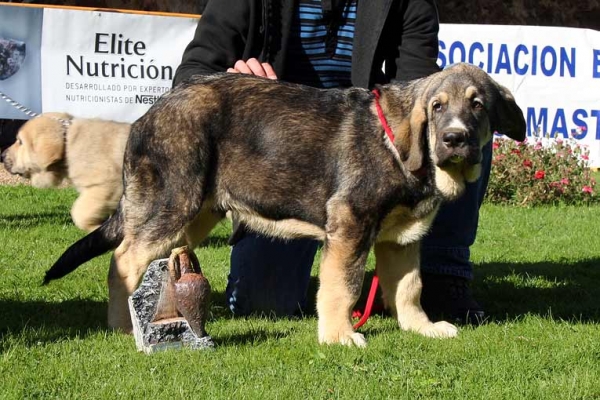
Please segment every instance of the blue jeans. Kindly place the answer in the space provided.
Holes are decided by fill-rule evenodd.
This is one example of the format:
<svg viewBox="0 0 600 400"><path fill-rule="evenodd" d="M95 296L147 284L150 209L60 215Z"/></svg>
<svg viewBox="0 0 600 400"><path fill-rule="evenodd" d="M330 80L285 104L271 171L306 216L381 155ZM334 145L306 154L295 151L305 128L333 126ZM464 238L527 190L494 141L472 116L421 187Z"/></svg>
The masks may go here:
<svg viewBox="0 0 600 400"><path fill-rule="evenodd" d="M443 204L438 213L427 236L422 240L421 257L421 271L434 274L452 275L469 279L473 279L473 268L470 259L470 246L475 242L479 217L479 209L483 201L488 184L491 167L492 151L492 143L490 142L483 148L482 172L480 178L475 182L467 184L466 191L460 198L453 202Z"/></svg>
<svg viewBox="0 0 600 400"><path fill-rule="evenodd" d="M305 305L311 269L318 246L318 242L307 239L288 241L264 237L250 232L244 232L232 247L230 272L226 292L227 305L235 315L246 315L252 312L261 312L278 316L290 316L301 312ZM472 279L473 273L469 248L474 243L477 230L479 211L487 187L491 164L492 143L488 143L483 151L482 174L478 181L467 185L466 191L462 197L454 202L443 204L435 220L429 233L422 242L421 269L426 273L450 275Z"/></svg>
<svg viewBox="0 0 600 400"><path fill-rule="evenodd" d="M305 307L311 269L316 251L319 245L318 241L307 239L301 239L286 241L262 236L252 232L244 232L240 239L233 246L230 260L231 264L226 291L227 306L237 315L247 315L253 312L271 314L278 316L292 316L301 313Z"/></svg>

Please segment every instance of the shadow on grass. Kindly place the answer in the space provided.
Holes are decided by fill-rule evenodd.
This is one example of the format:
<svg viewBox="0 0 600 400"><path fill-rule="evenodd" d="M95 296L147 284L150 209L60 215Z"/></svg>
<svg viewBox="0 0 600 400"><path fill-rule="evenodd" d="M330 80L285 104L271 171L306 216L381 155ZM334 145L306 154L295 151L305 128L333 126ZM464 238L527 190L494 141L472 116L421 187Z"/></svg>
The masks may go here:
<svg viewBox="0 0 600 400"><path fill-rule="evenodd" d="M108 329L106 324L107 308L106 302L78 299L59 302L47 302L37 301L29 302L0 300L0 336L9 335L17 335L22 336L22 340L33 343L57 341L65 338L84 337L91 333Z"/></svg>
<svg viewBox="0 0 600 400"><path fill-rule="evenodd" d="M476 265L476 279L471 284L475 298L484 306L488 321L504 322L514 320L526 314L537 315L544 317L551 316L555 319L587 323L600 323L600 257L574 262L567 260L563 263L492 263ZM363 311L374 272L368 271L365 276L361 296L354 309ZM309 289L307 315L314 315L316 294L318 287L317 279L312 277ZM378 290L376 304L381 305L381 291Z"/></svg>
<svg viewBox="0 0 600 400"><path fill-rule="evenodd" d="M214 248L230 246L228 242L229 238L228 236L219 236L211 235L203 241L200 247L203 248Z"/></svg>
<svg viewBox="0 0 600 400"><path fill-rule="evenodd" d="M527 313L542 316L551 316L556 319L584 322L600 322L600 257L574 262L567 260L563 263L550 262L534 263L493 263L477 265L476 278L472 285L475 296L483 305L490 319L500 322L517 318Z"/></svg>
<svg viewBox="0 0 600 400"><path fill-rule="evenodd" d="M568 261L561 263L490 263L477 265L475 281L471 285L475 298L484 306L488 320L500 322L512 320L526 314L538 315L545 317L550 315L554 318L582 322L600 322L600 258L574 262ZM311 277L308 291L307 302L303 315L309 317L316 317L316 294L318 290L318 278ZM354 309L363 311L374 272L369 270L365 275L361 295ZM213 302L218 305L220 311L215 314L216 318L231 315L226 305L225 293L213 293ZM376 302L380 304L381 293L379 289Z"/></svg>
<svg viewBox="0 0 600 400"><path fill-rule="evenodd" d="M590 259L575 262L553 263L522 263L518 264L500 263L479 264L476 270L476 279L472 284L474 295L484 306L489 321L501 322L514 320L526 314L530 314L576 322L591 323L600 322L600 259ZM55 341L66 338L83 337L91 333L108 329L106 325L107 303L80 299L61 302L38 302L0 301L0 336L24 334L22 340L33 343ZM257 329L220 338L218 342L242 344L254 343L288 335L282 332ZM231 314L226 305L225 293L215 291L212 296L212 319L230 318ZM310 282L306 308L303 317L314 317L316 293L318 288L318 280L313 276ZM361 297L355 309L363 310L373 274L370 270L365 277ZM4 349L0 343L0 352Z"/></svg>
<svg viewBox="0 0 600 400"><path fill-rule="evenodd" d="M278 331L275 329L271 330L254 328L248 328L249 326L243 329L243 333L235 334L221 334L217 337L213 337L217 345L224 345L228 346L235 345L241 345L256 344L270 340L283 338L288 336L293 333L287 330L284 332Z"/></svg>
<svg viewBox="0 0 600 400"><path fill-rule="evenodd" d="M13 229L30 227L51 224L67 224L72 223L69 213L61 209L53 212L33 213L12 214L10 215L0 216L0 225L5 229Z"/></svg>

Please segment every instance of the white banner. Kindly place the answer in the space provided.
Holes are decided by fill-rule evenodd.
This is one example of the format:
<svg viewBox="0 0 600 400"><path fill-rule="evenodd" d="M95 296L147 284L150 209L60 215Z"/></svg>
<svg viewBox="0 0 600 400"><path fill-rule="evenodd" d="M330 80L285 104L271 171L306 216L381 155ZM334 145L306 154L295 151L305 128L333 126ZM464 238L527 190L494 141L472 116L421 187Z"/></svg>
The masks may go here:
<svg viewBox="0 0 600 400"><path fill-rule="evenodd" d="M40 9L14 7L2 5L0 9L0 43L5 48L20 46L11 52L10 61L18 66L0 76L0 91L38 112L63 111L81 117L96 117L131 122L140 117L158 97L170 89L173 76L185 48L193 36L197 21L196 17L145 15L96 11L45 8L40 19ZM600 32L586 29L552 27L442 24L440 32L440 53L438 63L443 67L456 62L468 62L479 66L512 91L525 114L529 138L535 134L548 135L564 139L571 137L590 149L591 166L600 166ZM6 103L0 105L0 118L27 117ZM29 18L26 33L22 28L25 17ZM41 90L41 111L39 104Z"/></svg>
<svg viewBox="0 0 600 400"><path fill-rule="evenodd" d="M563 139L574 138L589 148L591 164L600 167L600 32L584 29L549 27L442 24L440 32L440 52L438 63L442 66L458 62L468 62L479 66L512 91L525 115L529 139L537 133Z"/></svg>
<svg viewBox="0 0 600 400"><path fill-rule="evenodd" d="M41 68L42 86L42 107L44 111L64 111L80 117L98 117L127 122L132 122L141 116L156 99L171 88L171 83L185 47L192 38L197 22L196 18L173 17L92 11L53 9L45 9L42 32Z"/></svg>

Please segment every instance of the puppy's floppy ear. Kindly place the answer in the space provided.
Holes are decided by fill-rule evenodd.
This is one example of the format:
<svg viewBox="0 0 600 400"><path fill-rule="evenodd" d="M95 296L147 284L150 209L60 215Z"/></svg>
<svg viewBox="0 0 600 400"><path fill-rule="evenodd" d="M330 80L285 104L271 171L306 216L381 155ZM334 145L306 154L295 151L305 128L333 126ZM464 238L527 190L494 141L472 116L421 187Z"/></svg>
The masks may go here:
<svg viewBox="0 0 600 400"><path fill-rule="evenodd" d="M57 163L61 162L64 156L63 151L64 151L64 147L62 143L55 143L51 142L46 144L43 146L37 146L36 155L38 159L40 167L44 170L48 170L51 166Z"/></svg>
<svg viewBox="0 0 600 400"><path fill-rule="evenodd" d="M401 159L404 165L410 172L414 172L420 169L423 165L426 150L425 142L425 138L427 127L427 113L425 108L417 101L407 117L401 122L397 134L396 145L400 153Z"/></svg>
<svg viewBox="0 0 600 400"><path fill-rule="evenodd" d="M496 83L497 93L493 108L490 113L490 127L492 131L496 131L518 141L523 141L526 136L526 123L522 111L516 102L511 92L503 86Z"/></svg>
<svg viewBox="0 0 600 400"><path fill-rule="evenodd" d="M42 131L33 143L33 153L37 163L43 170L48 170L53 165L62 161L65 155L65 140L62 135L46 132L48 131Z"/></svg>

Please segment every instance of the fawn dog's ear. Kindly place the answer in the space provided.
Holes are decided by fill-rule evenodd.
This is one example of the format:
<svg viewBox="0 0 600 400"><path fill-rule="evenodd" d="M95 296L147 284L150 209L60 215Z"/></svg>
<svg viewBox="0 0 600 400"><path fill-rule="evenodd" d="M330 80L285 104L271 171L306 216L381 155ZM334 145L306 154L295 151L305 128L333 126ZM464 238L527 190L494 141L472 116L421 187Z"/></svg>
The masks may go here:
<svg viewBox="0 0 600 400"><path fill-rule="evenodd" d="M425 140L426 142L427 124L428 120L427 116L427 112L424 106L417 101L406 117L400 121L396 135L396 141L395 145L399 152L404 165L408 171L413 172L417 171L422 167L424 162L426 147Z"/></svg>
<svg viewBox="0 0 600 400"><path fill-rule="evenodd" d="M415 172L422 168L428 156L427 141L428 120L427 105L423 98L424 90L430 79L427 78L412 81L407 84L389 85L382 87L380 104L382 112L390 126L395 137L394 146L397 150L404 167L410 172Z"/></svg>
<svg viewBox="0 0 600 400"><path fill-rule="evenodd" d="M496 131L518 141L523 141L526 136L526 123L522 111L516 102L511 92L505 87L494 82L497 89L495 99L490 111L490 127L492 132Z"/></svg>
<svg viewBox="0 0 600 400"><path fill-rule="evenodd" d="M60 121L41 116L31 120L21 128L21 134L31 138L32 153L31 156L39 167L44 171L48 170L56 164L62 162L65 156L65 130Z"/></svg>

